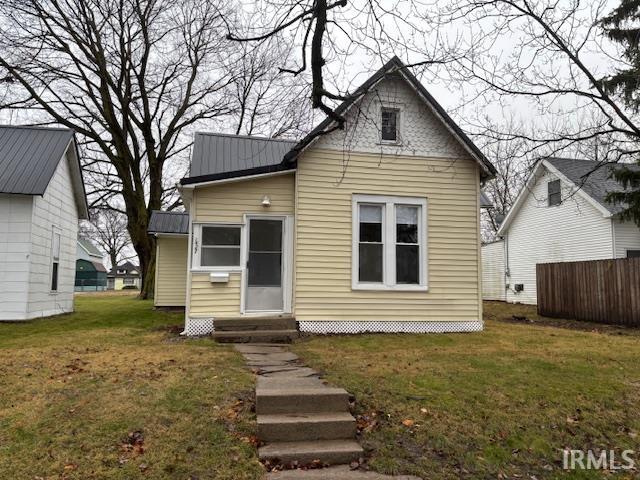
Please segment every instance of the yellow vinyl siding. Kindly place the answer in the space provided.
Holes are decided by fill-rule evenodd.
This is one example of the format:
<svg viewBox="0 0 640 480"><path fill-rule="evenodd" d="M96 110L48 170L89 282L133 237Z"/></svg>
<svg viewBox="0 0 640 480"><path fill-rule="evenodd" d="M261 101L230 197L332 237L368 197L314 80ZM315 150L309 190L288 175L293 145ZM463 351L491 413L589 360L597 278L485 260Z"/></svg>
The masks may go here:
<svg viewBox="0 0 640 480"><path fill-rule="evenodd" d="M194 221L198 223L209 222L217 222L238 223L242 222L244 214L270 214L274 213L289 214L294 214L294 174L285 174L273 176L196 188L194 211ZM261 203L265 195L269 196L271 201L271 207L263 207Z"/></svg>
<svg viewBox="0 0 640 480"><path fill-rule="evenodd" d="M209 278L209 273L202 273L192 272L190 316L236 316L240 315L241 277L240 273L230 273L229 283L210 283Z"/></svg>
<svg viewBox="0 0 640 480"><path fill-rule="evenodd" d="M476 321L480 319L478 210L479 172L476 163L470 159L431 159L418 157L351 153L310 148L298 161L296 201L296 261L295 312L297 320L355 320ZM363 194L420 197L427 199L427 275L428 291L377 291L351 290L352 194Z"/></svg>
<svg viewBox="0 0 640 480"><path fill-rule="evenodd" d="M294 188L295 180L294 173L286 174L246 180L196 188L191 206L194 223L230 223L239 224L243 222L243 214L294 214ZM210 284L208 272L191 272L191 290L189 314L195 316L236 316L240 314L241 306L241 273L231 273L229 283ZM271 207L264 207L261 203L265 195L270 196Z"/></svg>
<svg viewBox="0 0 640 480"><path fill-rule="evenodd" d="M184 306L186 302L187 267L188 241L187 234L182 237L170 237L160 236L157 240L157 250L156 275L154 301L154 306Z"/></svg>

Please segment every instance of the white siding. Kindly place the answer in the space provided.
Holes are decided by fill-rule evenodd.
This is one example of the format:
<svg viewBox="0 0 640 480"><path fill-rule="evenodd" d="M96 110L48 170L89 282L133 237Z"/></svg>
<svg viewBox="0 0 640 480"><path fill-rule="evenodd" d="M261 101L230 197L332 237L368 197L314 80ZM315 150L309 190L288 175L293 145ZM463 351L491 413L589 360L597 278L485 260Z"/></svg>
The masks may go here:
<svg viewBox="0 0 640 480"><path fill-rule="evenodd" d="M31 263L29 283L29 298L27 310L28 319L73 311L73 300L78 221L78 217L69 168L69 160L65 157L58 166L43 196L34 197L31 238ZM54 225L61 232L58 291L50 292L52 261L51 255L52 233Z"/></svg>
<svg viewBox="0 0 640 480"><path fill-rule="evenodd" d="M504 241L497 241L482 246L481 252L482 262L482 292L484 300L495 300L506 301L505 284L505 266Z"/></svg>
<svg viewBox="0 0 640 480"><path fill-rule="evenodd" d="M29 196L0 194L0 305L0 320L18 320L26 318L28 295L31 223L33 198Z"/></svg>
<svg viewBox="0 0 640 480"><path fill-rule="evenodd" d="M640 250L640 230L636 224L633 221L621 222L617 220L613 220L615 244L616 258L626 258L627 254L627 250Z"/></svg>
<svg viewBox="0 0 640 480"><path fill-rule="evenodd" d="M551 207L547 207L547 182L556 178L543 168L540 177L528 193L524 203L513 220L506 233L508 257L507 269L510 274L507 278L508 288L506 301L536 304L536 263L543 263L603 259L613 258L612 225L610 219L605 217L581 195L577 193L570 195L570 186L563 184L562 188L563 204ZM514 284L524 284L524 291L515 294Z"/></svg>

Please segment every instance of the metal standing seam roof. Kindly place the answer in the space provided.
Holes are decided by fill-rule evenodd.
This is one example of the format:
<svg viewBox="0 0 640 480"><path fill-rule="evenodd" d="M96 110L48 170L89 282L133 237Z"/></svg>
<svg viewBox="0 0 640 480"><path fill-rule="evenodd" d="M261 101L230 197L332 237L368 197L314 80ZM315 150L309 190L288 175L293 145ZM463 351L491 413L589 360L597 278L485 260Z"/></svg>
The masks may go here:
<svg viewBox="0 0 640 480"><path fill-rule="evenodd" d="M159 233L182 234L188 234L189 228L189 214L182 212L167 212L155 210L152 213L148 228L148 233Z"/></svg>
<svg viewBox="0 0 640 480"><path fill-rule="evenodd" d="M196 133L194 143L191 162L190 175L179 182L183 185L295 169L297 156L335 122L328 116L300 141L256 137L214 133ZM434 98L398 57L394 57L362 84L349 99L340 104L334 111L341 116L356 102L388 74L398 72L414 87L426 102L465 146L482 167L485 179L495 175L496 169L491 163Z"/></svg>
<svg viewBox="0 0 640 480"><path fill-rule="evenodd" d="M296 145L296 141L292 140L276 139L215 133L207 133L199 132L195 134L190 170L190 176L186 179L190 184L205 176L209 177L219 175L223 175L230 172L246 172L250 175L253 170L277 166L282 164L285 155Z"/></svg>
<svg viewBox="0 0 640 480"><path fill-rule="evenodd" d="M559 158L548 158L547 161L578 187L606 209L613 215L617 214L624 210L626 206L622 204L614 204L606 201L606 197L609 192L617 192L624 191L623 187L618 181L611 177L612 171L617 168L620 168L620 164L605 164L595 161L579 159ZM624 165L633 170L640 169L636 164Z"/></svg>
<svg viewBox="0 0 640 480"><path fill-rule="evenodd" d="M60 161L73 138L73 132L68 129L30 127L0 126L0 193L35 195L43 195Z"/></svg>

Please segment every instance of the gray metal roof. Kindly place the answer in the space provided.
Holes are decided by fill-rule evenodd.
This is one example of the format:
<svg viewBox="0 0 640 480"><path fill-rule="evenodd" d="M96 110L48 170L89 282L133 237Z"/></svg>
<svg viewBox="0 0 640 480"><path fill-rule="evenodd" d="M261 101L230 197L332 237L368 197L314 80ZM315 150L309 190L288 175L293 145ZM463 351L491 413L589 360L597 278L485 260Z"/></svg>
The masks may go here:
<svg viewBox="0 0 640 480"><path fill-rule="evenodd" d="M619 213L626 208L623 204L613 204L606 201L607 193L624 190L621 184L610 176L613 170L621 166L617 164L603 164L599 162L579 159L559 158L548 158L547 161L554 167L596 201L608 210L611 214L615 214ZM640 167L633 165L626 165L631 169L636 170Z"/></svg>
<svg viewBox="0 0 640 480"><path fill-rule="evenodd" d="M480 208L484 208L489 209L494 208L494 206L491 200L486 194L485 192L481 191L480 194Z"/></svg>
<svg viewBox="0 0 640 480"><path fill-rule="evenodd" d="M0 126L0 193L5 193L35 195L43 195L60 161L73 138L73 132L68 129L30 127Z"/></svg>
<svg viewBox="0 0 640 480"><path fill-rule="evenodd" d="M78 243L87 251L89 255L96 256L102 258L103 254L92 242L87 239L83 238L78 238Z"/></svg>
<svg viewBox="0 0 640 480"><path fill-rule="evenodd" d="M167 212L155 210L152 213L148 228L148 233L160 233L183 234L187 234L189 230L189 217L188 213L180 212Z"/></svg>
<svg viewBox="0 0 640 480"><path fill-rule="evenodd" d="M195 133L190 172L190 177L199 177L215 175L233 172L248 171L263 167L277 166L281 164L285 155L296 145L296 141L290 140L263 138L214 133Z"/></svg>

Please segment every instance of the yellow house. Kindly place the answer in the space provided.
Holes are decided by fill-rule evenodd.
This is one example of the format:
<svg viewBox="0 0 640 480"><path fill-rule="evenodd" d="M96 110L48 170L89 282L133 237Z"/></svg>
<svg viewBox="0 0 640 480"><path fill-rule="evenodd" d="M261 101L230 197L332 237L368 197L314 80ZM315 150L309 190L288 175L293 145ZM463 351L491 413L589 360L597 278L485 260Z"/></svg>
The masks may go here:
<svg viewBox="0 0 640 480"><path fill-rule="evenodd" d="M201 133L195 135L190 176L181 180L181 194L188 213L154 212L149 231L157 237L156 306L185 306L186 334L208 333L215 328L215 320L283 316L295 318L299 331L324 333L391 332L454 332L482 330L482 319L479 222L481 185L495 173L492 165L397 57L393 59L363 84L352 98L335 109L346 121L341 129L329 117L300 141Z"/></svg>

